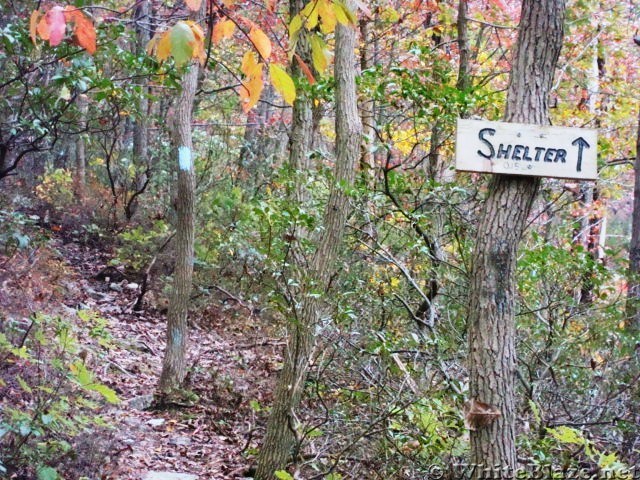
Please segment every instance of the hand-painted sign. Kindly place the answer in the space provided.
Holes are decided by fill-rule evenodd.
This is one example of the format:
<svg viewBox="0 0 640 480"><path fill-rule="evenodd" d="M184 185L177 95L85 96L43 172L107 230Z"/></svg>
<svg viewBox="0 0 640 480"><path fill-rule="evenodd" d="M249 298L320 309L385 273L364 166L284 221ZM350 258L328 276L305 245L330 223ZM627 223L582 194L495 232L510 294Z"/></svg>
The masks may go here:
<svg viewBox="0 0 640 480"><path fill-rule="evenodd" d="M466 171L590 180L597 179L597 131L590 129L546 126L476 120L458 119L456 143L456 170Z"/></svg>

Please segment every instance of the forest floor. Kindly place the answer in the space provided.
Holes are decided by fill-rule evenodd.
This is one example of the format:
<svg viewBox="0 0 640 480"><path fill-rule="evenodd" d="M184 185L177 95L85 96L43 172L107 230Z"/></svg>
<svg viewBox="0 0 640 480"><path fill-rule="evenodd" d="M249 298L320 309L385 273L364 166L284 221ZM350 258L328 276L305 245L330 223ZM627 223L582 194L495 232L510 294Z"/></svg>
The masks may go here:
<svg viewBox="0 0 640 480"><path fill-rule="evenodd" d="M117 281L99 276L113 255L108 246L83 243L62 231L44 233L52 236L37 249L0 258L0 302L4 318L22 318L26 323L33 312L69 317L77 327L78 337L86 340L87 351L83 355L87 366L101 382L113 389L121 400L118 404L101 406L99 412L112 426L79 439L74 445L79 455L75 470L93 479L142 479L152 471L190 473L201 479L238 479L247 477L263 430L265 413L260 406L270 403L270 394L280 359L282 342L263 329L251 310L231 298L219 298L203 311L194 311L190 316L189 374L187 388L198 396L192 405L184 405L162 410L149 409L161 368L165 339L166 315L151 307L135 313L132 308L137 295L136 284L125 279ZM78 317L77 312L82 309L89 310L106 320L106 330L111 338L106 347L97 343L88 330L90 326ZM20 402L18 395L3 401Z"/></svg>

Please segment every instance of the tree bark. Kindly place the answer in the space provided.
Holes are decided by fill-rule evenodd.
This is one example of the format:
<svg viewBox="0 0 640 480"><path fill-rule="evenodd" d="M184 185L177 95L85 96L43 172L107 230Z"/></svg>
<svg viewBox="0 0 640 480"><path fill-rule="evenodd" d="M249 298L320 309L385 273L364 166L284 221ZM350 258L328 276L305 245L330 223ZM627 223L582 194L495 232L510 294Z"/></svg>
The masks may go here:
<svg viewBox="0 0 640 480"><path fill-rule="evenodd" d="M86 133L82 131L77 137L75 144L75 195L77 200L82 203L85 197L86 175L86 150L85 139ZM84 94L80 94L76 100L79 113L79 120L78 124L80 129L84 131L87 127L88 97Z"/></svg>
<svg viewBox="0 0 640 480"><path fill-rule="evenodd" d="M363 131L362 154L360 162L360 167L363 173L363 177L369 190L373 190L375 186L376 169L375 158L372 147L376 144L375 117L376 106L374 98L365 98L361 99L361 120ZM373 40L373 25L375 20L363 17L360 21L361 46L360 51L360 66L362 71L375 67L375 56Z"/></svg>
<svg viewBox="0 0 640 480"><path fill-rule="evenodd" d="M508 468L516 468L514 383L516 366L515 338L516 262L517 248L540 183L538 178L496 175L490 181L488 194L478 228L470 281L470 300L468 326L470 385L470 407L472 415L467 415L470 425L471 463ZM562 44L565 4L564 0L523 0L518 41L511 74L504 121L548 125L548 97ZM473 406L483 405L494 413L499 412L499 416L484 414Z"/></svg>
<svg viewBox="0 0 640 480"><path fill-rule="evenodd" d="M326 290L337 258L350 208L347 193L343 190L353 185L360 152L362 129L358 112L355 79L355 64L356 31L353 27L338 25L336 29L335 75L336 89L336 161L335 174L324 216L322 235L308 267L299 296L295 300L299 305L285 354L283 370L278 380L272 410L268 422L265 438L258 460L255 480L272 480L275 471L285 468L291 457L291 451L296 439L294 410L298 407L303 392L309 364L312 357L315 340L315 331L322 309L321 301L311 294L312 290ZM298 151L297 154L306 156L306 152ZM292 157L294 151L292 142Z"/></svg>
<svg viewBox="0 0 640 480"><path fill-rule="evenodd" d="M138 206L138 192L143 191L148 180L149 164L148 156L149 120L148 79L143 75L140 79L141 94L138 98L138 115L134 122L133 129L133 148L132 157L135 168L134 187L134 196L125 202L125 215L128 221L134 216ZM150 32L151 0L140 0L134 12L134 19L136 27L136 40L135 49L137 55L144 55L146 47L151 37Z"/></svg>
<svg viewBox="0 0 640 480"><path fill-rule="evenodd" d="M626 311L627 319L630 329L634 331L640 331L640 223L640 111L638 117L638 125L636 145L636 155L634 165L634 188L631 238L629 248L629 263Z"/></svg>
<svg viewBox="0 0 640 480"><path fill-rule="evenodd" d="M176 101L172 140L174 153L178 165L176 197L176 234L175 238L176 252L176 261L167 317L167 342L159 384L160 396L166 396L178 390L182 384L186 375L186 362L188 339L188 329L187 320L193 273L194 251L194 242L195 178L191 129L194 102L200 68L198 63L192 61L184 75L181 83L182 89ZM191 14L191 19L197 21L203 18L206 1L199 12Z"/></svg>

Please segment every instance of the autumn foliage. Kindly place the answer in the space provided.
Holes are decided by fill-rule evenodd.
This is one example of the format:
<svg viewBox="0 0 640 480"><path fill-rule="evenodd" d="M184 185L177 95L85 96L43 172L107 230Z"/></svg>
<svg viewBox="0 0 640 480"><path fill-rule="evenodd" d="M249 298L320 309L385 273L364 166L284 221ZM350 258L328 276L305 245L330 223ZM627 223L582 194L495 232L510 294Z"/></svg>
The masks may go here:
<svg viewBox="0 0 640 480"><path fill-rule="evenodd" d="M30 35L34 44L36 44L38 35L42 40L48 41L51 47L61 44L67 33L67 26L69 26L72 34L71 42L83 48L90 54L94 54L96 50L96 31L92 20L81 10L71 6L63 7L56 4L44 13L39 10L33 11L30 21Z"/></svg>

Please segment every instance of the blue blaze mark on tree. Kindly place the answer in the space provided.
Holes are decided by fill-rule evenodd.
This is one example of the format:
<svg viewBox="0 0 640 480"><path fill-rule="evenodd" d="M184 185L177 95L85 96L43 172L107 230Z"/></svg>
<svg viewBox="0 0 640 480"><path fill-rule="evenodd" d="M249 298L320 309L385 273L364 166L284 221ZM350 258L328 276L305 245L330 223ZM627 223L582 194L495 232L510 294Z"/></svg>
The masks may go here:
<svg viewBox="0 0 640 480"><path fill-rule="evenodd" d="M192 159L191 148L184 146L180 146L178 149L178 161L180 170L189 171L192 167Z"/></svg>

